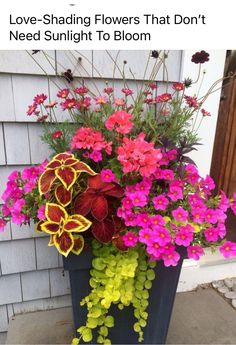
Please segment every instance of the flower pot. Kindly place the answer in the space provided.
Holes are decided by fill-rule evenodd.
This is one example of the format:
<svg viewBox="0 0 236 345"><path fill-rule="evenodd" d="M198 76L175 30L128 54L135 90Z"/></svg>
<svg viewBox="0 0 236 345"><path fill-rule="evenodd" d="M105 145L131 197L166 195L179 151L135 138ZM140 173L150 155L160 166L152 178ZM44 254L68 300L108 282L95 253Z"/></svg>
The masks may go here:
<svg viewBox="0 0 236 345"><path fill-rule="evenodd" d="M143 344L165 344L172 311L183 260L185 256L185 248L179 247L178 250L181 254L181 258L177 266L173 267L166 267L159 261L155 269L156 277L151 288L149 298L149 305L147 311L149 315L147 325L144 329L144 339ZM89 251L85 251L78 256L71 254L66 258L64 258L64 269L69 271L71 288L72 303L74 324L75 330L86 323L87 310L85 306L81 307L79 302L89 293L91 289L89 285L91 261L92 261L92 253ZM138 335L133 329L133 325L136 321L134 316L132 307L127 307L120 311L116 306L112 306L110 314L114 316L115 320L115 326L109 329L109 337L113 344L138 344ZM96 339L94 336L94 343L96 343Z"/></svg>

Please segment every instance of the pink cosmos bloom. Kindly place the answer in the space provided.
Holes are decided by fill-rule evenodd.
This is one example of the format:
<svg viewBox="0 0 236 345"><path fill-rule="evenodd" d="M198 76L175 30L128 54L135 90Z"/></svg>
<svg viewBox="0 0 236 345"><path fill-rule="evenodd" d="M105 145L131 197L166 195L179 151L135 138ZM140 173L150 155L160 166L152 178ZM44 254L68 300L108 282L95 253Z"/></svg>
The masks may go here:
<svg viewBox="0 0 236 345"><path fill-rule="evenodd" d="M188 216L188 212L181 207L178 207L178 208L172 211L172 216L173 216L175 220L182 222L183 221L187 221Z"/></svg>
<svg viewBox="0 0 236 345"><path fill-rule="evenodd" d="M194 246L189 246L187 249L188 258L191 258L195 260L199 260L200 258L200 256L204 255L204 251L203 250L200 246L196 245L192 245Z"/></svg>
<svg viewBox="0 0 236 345"><path fill-rule="evenodd" d="M164 195L160 195L158 196L153 198L152 201L155 209L158 210L165 210L169 203L169 201Z"/></svg>
<svg viewBox="0 0 236 345"><path fill-rule="evenodd" d="M65 89L59 90L57 94L57 97L62 98L67 98L70 92L70 90L66 88Z"/></svg>
<svg viewBox="0 0 236 345"><path fill-rule="evenodd" d="M204 232L204 235L207 241L210 242L216 242L218 239L218 228L212 227L207 228Z"/></svg>
<svg viewBox="0 0 236 345"><path fill-rule="evenodd" d="M46 219L45 212L45 207L46 209L45 205L41 205L38 210L37 215L38 219L40 220L44 220Z"/></svg>
<svg viewBox="0 0 236 345"><path fill-rule="evenodd" d="M29 105L28 108L27 112L25 113L29 116L30 116L34 114L35 115L36 110L37 112L37 104L31 104L33 105Z"/></svg>
<svg viewBox="0 0 236 345"><path fill-rule="evenodd" d="M41 104L47 99L47 95L43 94L39 94L35 96L33 100L35 104Z"/></svg>
<svg viewBox="0 0 236 345"><path fill-rule="evenodd" d="M73 91L76 93L80 95L83 95L88 93L89 91L89 89L87 87L83 86L82 87L78 87Z"/></svg>
<svg viewBox="0 0 236 345"><path fill-rule="evenodd" d="M163 102L167 102L172 99L172 95L169 93L164 93L162 94L157 96L156 98L156 102L159 103Z"/></svg>
<svg viewBox="0 0 236 345"><path fill-rule="evenodd" d="M133 126L133 123L131 122L132 118L132 115L124 111L116 111L114 114L110 115L108 119L105 121L105 125L108 130L113 130L114 127L116 127L115 129L118 133L125 134L129 133Z"/></svg>
<svg viewBox="0 0 236 345"><path fill-rule="evenodd" d="M0 232L3 232L6 225L6 221L2 218L0 218Z"/></svg>
<svg viewBox="0 0 236 345"><path fill-rule="evenodd" d="M157 227L154 232L154 238L157 243L161 246L164 246L171 241L171 237L167 229L163 227Z"/></svg>
<svg viewBox="0 0 236 345"><path fill-rule="evenodd" d="M153 83L148 85L150 88L150 89L154 90L158 88L157 84Z"/></svg>
<svg viewBox="0 0 236 345"><path fill-rule="evenodd" d="M102 160L102 155L100 151L93 150L89 155L89 158L93 160L94 162L98 162Z"/></svg>
<svg viewBox="0 0 236 345"><path fill-rule="evenodd" d="M123 236L122 235L122 239L126 247L135 247L138 241L138 236L136 235L130 231L128 232Z"/></svg>
<svg viewBox="0 0 236 345"><path fill-rule="evenodd" d="M164 262L164 266L168 267L171 266L177 266L178 263L180 258L180 254L178 252L174 251L172 252L167 254L163 254L162 257L162 258Z"/></svg>
<svg viewBox="0 0 236 345"><path fill-rule="evenodd" d="M181 246L182 245L186 247L190 246L191 243L193 239L193 235L194 229L190 226L186 225L188 226L182 226L179 231L176 235L175 238L175 242L176 244Z"/></svg>
<svg viewBox="0 0 236 345"><path fill-rule="evenodd" d="M209 116L211 116L210 112L206 111L205 109L201 109L201 112L204 117Z"/></svg>
<svg viewBox="0 0 236 345"><path fill-rule="evenodd" d="M116 180L114 179L116 179L114 174L111 169L103 169L101 172L101 177L102 181L107 182L112 182Z"/></svg>
<svg viewBox="0 0 236 345"><path fill-rule="evenodd" d="M119 107L120 105L121 107L124 106L126 104L124 99L117 98L114 100L114 104Z"/></svg>
<svg viewBox="0 0 236 345"><path fill-rule="evenodd" d="M108 103L108 98L105 96L98 96L94 98L96 102L96 104L98 104L103 105Z"/></svg>
<svg viewBox="0 0 236 345"><path fill-rule="evenodd" d="M75 131L76 132L72 139L71 146L72 149L89 149L96 151L100 151L104 149L106 153L110 155L112 150L111 145L112 143L105 140L101 132L95 131L90 128L82 127Z"/></svg>
<svg viewBox="0 0 236 345"><path fill-rule="evenodd" d="M167 194L169 198L173 201L176 201L183 198L183 192L182 188L175 186L177 187L173 186L170 186L168 194Z"/></svg>
<svg viewBox="0 0 236 345"><path fill-rule="evenodd" d="M216 211L213 209L207 209L205 212L205 220L208 224L209 223L215 224L217 221L218 220Z"/></svg>
<svg viewBox="0 0 236 345"><path fill-rule="evenodd" d="M91 98L89 97L85 97L81 99L77 102L76 107L79 109L85 110L89 108L91 104Z"/></svg>
<svg viewBox="0 0 236 345"><path fill-rule="evenodd" d="M236 256L236 243L230 241L226 241L224 244L219 247L219 249L222 255L226 258L228 258Z"/></svg>
<svg viewBox="0 0 236 345"><path fill-rule="evenodd" d="M156 169L158 163L162 157L161 149L154 149L154 143L150 143L145 140L145 135L146 134L142 133L134 139L124 138L121 146L117 148L117 152L118 156L117 157L121 164L123 169L123 173L134 172L138 172L144 177L150 177L152 173L154 173Z"/></svg>
<svg viewBox="0 0 236 345"><path fill-rule="evenodd" d="M77 100L74 98L67 98L64 102L60 103L62 110L72 109L76 107L77 105Z"/></svg>
<svg viewBox="0 0 236 345"><path fill-rule="evenodd" d="M180 91L184 90L184 84L180 82L175 82L174 84L173 82L172 88L176 91Z"/></svg>
<svg viewBox="0 0 236 345"><path fill-rule="evenodd" d="M133 206L138 207L144 207L147 203L147 199L146 195L141 192L137 192L129 194L129 198L130 198L133 204Z"/></svg>
<svg viewBox="0 0 236 345"><path fill-rule="evenodd" d="M133 94L134 93L133 90L132 90L128 88L122 88L121 92L122 91L123 94L124 92L125 96L128 96Z"/></svg>
<svg viewBox="0 0 236 345"><path fill-rule="evenodd" d="M104 93L108 94L109 96L112 92L113 94L114 89L111 87L106 87L108 88L104 88Z"/></svg>
<svg viewBox="0 0 236 345"><path fill-rule="evenodd" d="M195 108L196 110L199 106L199 104L196 97L194 96L195 97L185 95L184 97L186 104L191 108Z"/></svg>

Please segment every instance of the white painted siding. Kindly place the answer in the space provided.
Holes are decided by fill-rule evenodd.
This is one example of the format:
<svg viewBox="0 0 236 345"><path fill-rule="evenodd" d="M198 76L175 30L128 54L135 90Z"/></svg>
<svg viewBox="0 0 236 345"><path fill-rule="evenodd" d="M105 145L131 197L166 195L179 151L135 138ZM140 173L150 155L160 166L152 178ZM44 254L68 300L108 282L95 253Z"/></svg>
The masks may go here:
<svg viewBox="0 0 236 345"><path fill-rule="evenodd" d="M0 115L0 194L2 194L9 173L15 169L21 170L26 166L39 163L49 156L48 146L41 142L40 137L42 130L42 126L35 122L35 118L26 115L27 106L32 103L33 97L38 93L46 93L50 92L52 101L57 89L55 83L62 87L66 86L66 80L56 77L56 70L59 76L64 70L71 69L75 78L72 86L81 85L83 78L90 89L97 93L105 87L107 79L112 85L113 71L113 62L104 51L85 51L71 53L67 51L47 51L45 56L41 53L34 55L35 60L43 66L44 71L23 51L0 51L0 102L1 106ZM8 318L17 313L61 307L70 305L70 291L68 273L62 271L62 258L55 249L47 246L48 240L47 236L35 232L33 223L30 227L24 225L20 227L9 223L4 233L0 233L0 332L7 330ZM145 51L122 51L117 60L119 64L126 60L126 72L127 82L131 88L136 89L136 85L141 83L132 79L143 79L145 68L149 53ZM179 80L181 68L182 51L171 51L167 62L169 71L168 80ZM163 70L159 70L157 77L160 92L164 91L163 76ZM122 86L122 77L117 68L115 74L115 83L118 88ZM65 112L59 111L59 121L68 118ZM112 50L111 55L116 56L117 52ZM44 70L50 77L50 84ZM155 64L155 60L151 58L151 64ZM150 67L145 75L150 75ZM86 79L93 76L93 81ZM118 92L115 97L122 96ZM77 61L76 68L74 68L75 61Z"/></svg>

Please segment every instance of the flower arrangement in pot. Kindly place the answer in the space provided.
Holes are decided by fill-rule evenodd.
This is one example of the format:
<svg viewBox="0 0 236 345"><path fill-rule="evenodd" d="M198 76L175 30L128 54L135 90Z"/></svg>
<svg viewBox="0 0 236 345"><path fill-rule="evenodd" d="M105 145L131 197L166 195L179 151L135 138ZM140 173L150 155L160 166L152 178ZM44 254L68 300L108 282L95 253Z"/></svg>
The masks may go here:
<svg viewBox="0 0 236 345"><path fill-rule="evenodd" d="M49 235L49 246L54 246L67 259L89 252L91 256L90 278L88 282L90 290L79 303L86 312L85 324L79 325L73 344L84 342L111 343L110 334L117 321L113 312L114 308L125 314L127 307L134 315L133 333L137 333L136 341L145 342L145 330L150 322L149 309L149 300L154 282L158 282L158 267L163 266L166 272L178 266L177 279L184 256L197 260L204 254L204 247L218 248L225 257L236 256L236 243L225 240L226 232L225 224L226 212L230 206L236 214L236 196L230 201L222 190L219 195L214 195L215 184L211 177L201 178L193 161L187 155L198 143L197 131L192 127L192 119L200 114L202 118L210 115L203 107L204 97L200 99L188 95L187 91L192 81L186 78L185 82L173 82L165 93L156 95L157 85L151 81L144 84L136 97L126 83L121 91L124 97L116 99L114 87L107 85L102 94L91 97L89 89L85 85L73 88L69 87L58 90L57 99L49 102L46 94L37 95L26 113L30 116L35 115L44 126L43 140L47 142L53 151L52 158L37 166L26 168L21 172L15 170L9 175L7 185L2 197L0 225L2 230L8 220L20 225L33 220L36 224L36 230ZM73 121L53 124L52 118L58 108L69 113ZM201 65L210 58L206 51L193 55L192 61ZM174 294L179 279L174 284ZM149 343L158 341L148 338Z"/></svg>

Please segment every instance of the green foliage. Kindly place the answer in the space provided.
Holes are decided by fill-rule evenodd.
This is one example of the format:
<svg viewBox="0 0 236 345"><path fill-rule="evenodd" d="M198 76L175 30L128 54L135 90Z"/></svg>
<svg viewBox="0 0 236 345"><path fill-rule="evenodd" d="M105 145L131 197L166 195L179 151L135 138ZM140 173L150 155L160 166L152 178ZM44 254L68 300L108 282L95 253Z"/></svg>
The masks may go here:
<svg viewBox="0 0 236 345"><path fill-rule="evenodd" d="M120 251L111 245L102 246L95 239L93 242L93 250L94 258L92 262L90 285L92 289L89 295L81 301L81 305L86 305L87 309L87 321L85 326L80 327L77 331L80 336L77 341L81 339L85 342L92 341L94 332L97 334L96 343L110 344L109 333L109 328L114 327L115 323L113 316L109 315L109 309L113 303L121 310L128 306L134 307L134 315L137 320L134 325L134 331L138 333L138 339L140 343L143 339L143 328L146 327L148 315L146 311L149 295L148 288L150 288L151 280L155 279L155 274L153 270L156 264L148 261L145 249L140 246L135 249L130 249L124 252Z"/></svg>

